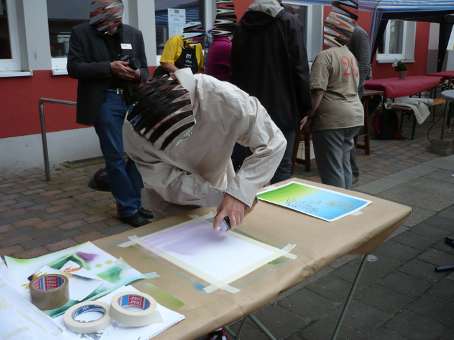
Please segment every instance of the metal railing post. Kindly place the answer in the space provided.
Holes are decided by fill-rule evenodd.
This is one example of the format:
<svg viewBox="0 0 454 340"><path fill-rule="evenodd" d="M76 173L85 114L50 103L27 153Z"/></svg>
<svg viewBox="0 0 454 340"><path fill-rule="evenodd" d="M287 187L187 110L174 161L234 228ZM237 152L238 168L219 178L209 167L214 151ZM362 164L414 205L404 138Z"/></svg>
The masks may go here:
<svg viewBox="0 0 454 340"><path fill-rule="evenodd" d="M45 120L44 102L41 98L39 101L39 113L42 143L44 161L45 177L46 181L50 181L50 168L48 152L47 136L47 132Z"/></svg>
<svg viewBox="0 0 454 340"><path fill-rule="evenodd" d="M50 172L50 164L48 151L47 134L45 111L45 103L59 104L69 106L73 106L77 104L77 102L67 100L63 100L48 98L40 98L39 101L39 109L38 107L39 115L40 125L42 141L45 176L46 181L50 181L51 177Z"/></svg>

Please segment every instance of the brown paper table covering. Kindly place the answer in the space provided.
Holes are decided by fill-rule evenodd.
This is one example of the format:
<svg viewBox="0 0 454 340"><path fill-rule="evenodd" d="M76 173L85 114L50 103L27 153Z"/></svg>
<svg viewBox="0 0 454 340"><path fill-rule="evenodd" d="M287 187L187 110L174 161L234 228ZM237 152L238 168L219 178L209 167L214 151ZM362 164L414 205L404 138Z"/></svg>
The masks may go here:
<svg viewBox="0 0 454 340"><path fill-rule="evenodd" d="M194 282L204 282L165 260L137 246L122 248L116 246L133 235L142 236L187 221L196 214L202 216L209 211L205 209L195 210L191 216L179 216L156 221L146 226L95 241L96 245L117 257L121 257L138 270L145 273L156 272L161 276L157 279L141 281L133 285L144 293L150 293L147 287L147 282L155 285L184 302L184 306L176 311L186 316L185 320L165 332L155 339L193 339L217 328L242 318L276 299L279 294L301 282L341 256L348 254L369 253L384 241L403 221L412 212L409 207L363 194L326 186L306 181L293 179L300 182L320 186L373 201L359 215L349 216L330 223L264 202L258 202L253 211L248 215L239 231L251 237L279 248L291 243L297 245L292 253L298 256L296 260L285 259L276 264L269 264L230 285L240 289L240 293L234 294L219 290L211 294L207 294L195 287Z"/></svg>

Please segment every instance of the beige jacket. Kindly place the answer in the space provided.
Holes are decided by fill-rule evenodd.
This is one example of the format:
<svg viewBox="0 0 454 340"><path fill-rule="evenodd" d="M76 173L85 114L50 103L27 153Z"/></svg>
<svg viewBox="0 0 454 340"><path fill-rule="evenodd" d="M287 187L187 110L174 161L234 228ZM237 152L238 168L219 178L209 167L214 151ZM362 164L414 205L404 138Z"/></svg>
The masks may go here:
<svg viewBox="0 0 454 340"><path fill-rule="evenodd" d="M144 138L137 134L128 121L124 123L123 134L125 151L136 164L144 182L143 205L159 217L171 215L193 207L213 207L219 205L225 192L249 206L253 204L257 191L269 182L276 170L285 152L286 141L282 133L273 122L260 102L230 83L220 81L210 76L199 74L191 75L191 81L179 81L190 93L196 123L190 136L180 140L176 139L162 151L155 147ZM230 156L236 143L249 147L253 153L244 163L239 172L235 174Z"/></svg>

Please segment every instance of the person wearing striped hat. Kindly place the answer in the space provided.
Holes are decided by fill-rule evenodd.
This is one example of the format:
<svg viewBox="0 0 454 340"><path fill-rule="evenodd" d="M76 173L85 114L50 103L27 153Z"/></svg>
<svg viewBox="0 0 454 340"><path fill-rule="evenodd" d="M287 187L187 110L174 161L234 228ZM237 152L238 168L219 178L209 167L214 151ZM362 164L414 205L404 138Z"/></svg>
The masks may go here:
<svg viewBox="0 0 454 340"><path fill-rule="evenodd" d="M213 37L213 41L209 48L208 53L206 69L206 73L213 76L222 81L230 81L231 77L231 57L232 39L236 24L236 17L234 3L230 0L216 0L216 18L211 33Z"/></svg>
<svg viewBox="0 0 454 340"><path fill-rule="evenodd" d="M214 220L214 227L217 228L225 217L229 217L231 228L240 225L246 212L253 206L258 190L269 182L282 158L286 147L285 138L258 100L231 84L203 74L192 75L191 69L187 68L176 71L173 77L165 75L161 77L151 79L138 90L137 102L127 116L123 131L125 149L130 158L134 160L142 176L145 190L143 194L144 206L149 209L158 217L170 216L198 207L217 207L217 214ZM244 163L239 172L235 173L230 156L236 142L252 149L252 154Z"/></svg>
<svg viewBox="0 0 454 340"><path fill-rule="evenodd" d="M325 49L316 57L311 70L311 87L313 110L301 120L300 128L311 129L314 149L319 174L323 183L344 188L350 188L352 184L352 173L350 156L354 141L354 137L358 134L364 122L364 110L358 94L358 87L360 78L358 64L356 59L347 46L350 41L356 26L357 15L355 13L358 7L356 1L334 1L331 11L324 23L324 41Z"/></svg>

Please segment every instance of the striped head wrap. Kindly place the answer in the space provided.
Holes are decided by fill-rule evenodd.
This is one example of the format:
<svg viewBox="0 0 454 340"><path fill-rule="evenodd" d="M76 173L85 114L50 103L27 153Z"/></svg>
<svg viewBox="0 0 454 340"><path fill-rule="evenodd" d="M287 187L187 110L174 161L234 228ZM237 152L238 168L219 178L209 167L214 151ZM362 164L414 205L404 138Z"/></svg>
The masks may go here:
<svg viewBox="0 0 454 340"><path fill-rule="evenodd" d="M119 23L121 23L124 9L124 6L122 0L91 0L90 19L89 21L98 31L103 32L110 32L114 28L118 27Z"/></svg>
<svg viewBox="0 0 454 340"><path fill-rule="evenodd" d="M192 108L189 91L184 88L178 81L167 75L157 78L152 78L139 87L137 94L137 102L127 115L127 119L131 124L136 132L147 140L161 150L166 150L164 149L177 138L179 143L190 137L193 127L196 123Z"/></svg>
<svg viewBox="0 0 454 340"><path fill-rule="evenodd" d="M201 22L197 21L195 22L189 22L185 24L183 31L183 38L186 39L202 38L205 34L205 31Z"/></svg>
<svg viewBox="0 0 454 340"><path fill-rule="evenodd" d="M329 47L339 47L348 44L355 28L358 17L356 13L358 9L358 2L354 0L341 0L337 1L333 1L331 11L324 22L324 44Z"/></svg>
<svg viewBox="0 0 454 340"><path fill-rule="evenodd" d="M232 0L216 0L216 16L215 21L213 27L212 34L215 36L232 36L236 26L237 19L236 18L235 8L234 4Z"/></svg>

